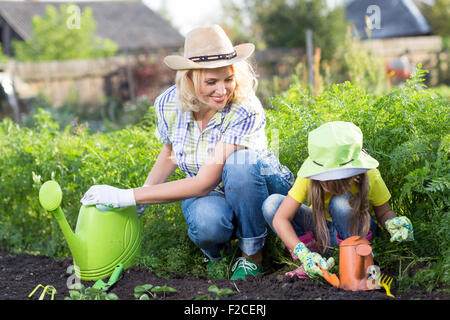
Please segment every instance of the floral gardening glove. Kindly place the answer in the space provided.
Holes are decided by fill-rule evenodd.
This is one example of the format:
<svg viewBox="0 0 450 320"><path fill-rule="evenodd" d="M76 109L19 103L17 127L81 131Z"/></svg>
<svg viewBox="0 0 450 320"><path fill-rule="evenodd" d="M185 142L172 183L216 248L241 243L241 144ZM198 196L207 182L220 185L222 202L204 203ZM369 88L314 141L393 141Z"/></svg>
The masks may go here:
<svg viewBox="0 0 450 320"><path fill-rule="evenodd" d="M300 242L293 250L294 254L298 257L304 268L306 273L310 277L320 276L324 273L320 269L316 264L320 265L323 269L327 270L331 269L334 265L334 260L331 256L327 261L318 253L314 252L313 253L306 247L304 243Z"/></svg>
<svg viewBox="0 0 450 320"><path fill-rule="evenodd" d="M88 191L84 195L80 202L84 205L103 205L112 208L120 208L132 206L136 205L133 189L121 189L107 185L95 185L90 187Z"/></svg>
<svg viewBox="0 0 450 320"><path fill-rule="evenodd" d="M406 216L397 217L388 219L385 223L387 229L391 236L390 242L396 241L400 242L414 240L413 227L411 222Z"/></svg>

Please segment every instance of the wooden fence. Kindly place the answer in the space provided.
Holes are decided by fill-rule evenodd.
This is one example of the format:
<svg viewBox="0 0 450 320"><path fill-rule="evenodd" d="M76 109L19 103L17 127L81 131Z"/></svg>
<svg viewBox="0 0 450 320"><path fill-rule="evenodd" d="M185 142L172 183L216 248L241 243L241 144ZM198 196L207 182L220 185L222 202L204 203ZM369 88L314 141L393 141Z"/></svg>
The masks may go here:
<svg viewBox="0 0 450 320"><path fill-rule="evenodd" d="M80 105L95 107L104 104L107 97L113 97L119 100L131 100L136 97L136 92L140 95L146 94L151 96L153 91L143 92L140 81L142 72L151 69L149 77L154 79L153 87L155 92L165 86L173 78L174 72L162 64L162 59L141 55L143 56L120 56L102 59L84 60L56 61L34 63L15 63L9 68L14 76L18 97L26 99L40 94L44 95L53 106L60 107L67 103L75 102ZM133 93L128 89L133 87Z"/></svg>

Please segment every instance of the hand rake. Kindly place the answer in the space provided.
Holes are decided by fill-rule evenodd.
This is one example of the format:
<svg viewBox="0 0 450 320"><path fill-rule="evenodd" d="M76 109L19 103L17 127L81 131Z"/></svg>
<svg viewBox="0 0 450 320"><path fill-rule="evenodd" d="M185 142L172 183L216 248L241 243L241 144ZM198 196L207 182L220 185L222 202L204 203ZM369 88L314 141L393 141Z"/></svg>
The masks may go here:
<svg viewBox="0 0 450 320"><path fill-rule="evenodd" d="M387 275L383 274L382 273L378 279L378 284L384 288L386 292L386 295L391 297L395 298L395 296L391 294L390 289L391 283L392 285L393 278Z"/></svg>
<svg viewBox="0 0 450 320"><path fill-rule="evenodd" d="M45 286L45 287L41 284L40 284L35 287L35 288L28 296L28 298L31 298L36 291L40 288L43 288L43 290L39 298L39 300L44 300L46 294L51 294L51 300L54 300L54 297L57 292L55 288L53 286L49 285Z"/></svg>

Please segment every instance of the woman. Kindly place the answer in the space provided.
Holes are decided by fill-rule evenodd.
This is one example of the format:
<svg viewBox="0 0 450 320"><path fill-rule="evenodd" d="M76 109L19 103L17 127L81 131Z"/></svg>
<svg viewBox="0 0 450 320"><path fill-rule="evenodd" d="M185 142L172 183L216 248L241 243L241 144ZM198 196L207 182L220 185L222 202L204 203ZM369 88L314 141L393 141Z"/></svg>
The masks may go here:
<svg viewBox="0 0 450 320"><path fill-rule="evenodd" d="M155 100L155 110L158 118L157 135L163 147L145 182L145 187L125 190L103 185L91 187L81 201L85 205L101 204L117 207L145 204L164 203L183 200L182 210L189 228L188 233L190 238L210 260L210 266L221 258L220 251L236 236L243 256L234 263L232 279L244 279L247 274L255 276L262 271L262 249L267 231L261 209L263 201L272 193L287 194L293 182L293 175L288 169L280 164L274 155L267 150L267 140L264 129L265 125L264 111L255 93L257 82L249 64L245 60L254 52L254 45L248 43L234 46L220 26L214 25L210 27L193 29L185 38L184 56L168 56L164 60L167 66L177 71L176 83ZM186 178L176 181L166 182L177 166L186 174Z"/></svg>

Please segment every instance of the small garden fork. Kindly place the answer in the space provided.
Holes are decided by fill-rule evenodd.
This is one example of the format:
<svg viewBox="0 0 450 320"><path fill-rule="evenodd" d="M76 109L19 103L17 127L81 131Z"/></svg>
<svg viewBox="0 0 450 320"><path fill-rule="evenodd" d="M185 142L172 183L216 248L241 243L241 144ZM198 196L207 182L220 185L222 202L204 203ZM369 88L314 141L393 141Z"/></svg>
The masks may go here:
<svg viewBox="0 0 450 320"><path fill-rule="evenodd" d="M391 294L390 289L391 284L393 280L393 278L387 275L383 274L381 274L377 281L379 286L380 286L384 287L387 296L389 296L393 298L395 298L395 296Z"/></svg>
<svg viewBox="0 0 450 320"><path fill-rule="evenodd" d="M54 297L57 292L55 288L53 286L49 285L45 286L45 287L41 284L37 285L34 290L29 294L28 298L32 298L31 297L39 288L43 288L43 290L39 298L39 300L44 300L45 295L47 294L51 294L51 300L54 300Z"/></svg>

